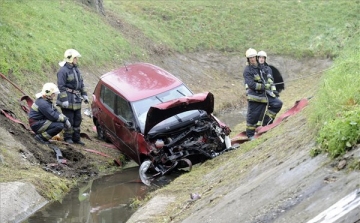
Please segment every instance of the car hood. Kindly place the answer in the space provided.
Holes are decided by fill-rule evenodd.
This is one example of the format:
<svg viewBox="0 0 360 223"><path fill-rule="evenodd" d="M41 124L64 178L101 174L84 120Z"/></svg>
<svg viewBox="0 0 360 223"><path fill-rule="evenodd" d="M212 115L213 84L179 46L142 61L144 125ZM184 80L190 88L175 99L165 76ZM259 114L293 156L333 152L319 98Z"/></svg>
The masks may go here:
<svg viewBox="0 0 360 223"><path fill-rule="evenodd" d="M205 93L200 93L189 96L176 99L166 102L158 104L149 108L147 115L145 126L144 135L145 135L156 125L162 121L175 115L184 112L192 110L203 110L210 114L213 112L214 106L214 96L210 91Z"/></svg>

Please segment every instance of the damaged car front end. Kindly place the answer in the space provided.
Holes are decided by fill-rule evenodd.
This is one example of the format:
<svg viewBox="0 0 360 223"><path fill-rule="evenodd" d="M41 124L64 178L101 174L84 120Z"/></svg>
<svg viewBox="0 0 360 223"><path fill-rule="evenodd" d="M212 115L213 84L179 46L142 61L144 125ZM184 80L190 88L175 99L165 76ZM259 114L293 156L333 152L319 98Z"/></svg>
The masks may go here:
<svg viewBox="0 0 360 223"><path fill-rule="evenodd" d="M139 171L140 177L143 183L149 185L152 179L157 176L165 175L175 168L187 168L191 170L192 165L215 157L232 148L229 137L230 131L229 127L222 123L212 114L214 106L214 97L212 93L208 92L180 98L152 106L147 113L146 123L144 132L146 140L149 144L150 150L148 154L148 159L142 162Z"/></svg>

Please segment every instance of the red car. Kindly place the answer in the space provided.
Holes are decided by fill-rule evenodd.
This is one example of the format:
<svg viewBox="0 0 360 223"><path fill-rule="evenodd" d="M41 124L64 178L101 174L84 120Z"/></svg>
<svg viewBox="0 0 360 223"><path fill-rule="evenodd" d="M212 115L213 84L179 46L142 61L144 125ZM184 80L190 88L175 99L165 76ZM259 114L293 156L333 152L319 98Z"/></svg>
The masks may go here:
<svg viewBox="0 0 360 223"><path fill-rule="evenodd" d="M214 106L214 95L209 92L197 94L193 94L183 82L165 70L154 65L146 63L135 63L104 74L100 79L93 93L92 111L93 121L97 129L98 138L112 142L123 154L140 164L139 172L141 179L145 184L149 185L153 177L163 175L175 168L191 167L192 165L212 158L232 147L229 138L230 129L218 120L212 114Z"/></svg>

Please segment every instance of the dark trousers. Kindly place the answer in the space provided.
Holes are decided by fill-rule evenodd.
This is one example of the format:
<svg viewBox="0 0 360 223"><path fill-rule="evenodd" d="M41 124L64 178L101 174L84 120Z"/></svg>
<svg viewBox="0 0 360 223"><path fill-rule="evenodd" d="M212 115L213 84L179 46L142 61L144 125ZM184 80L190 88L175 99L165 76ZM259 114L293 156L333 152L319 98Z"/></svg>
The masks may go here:
<svg viewBox="0 0 360 223"><path fill-rule="evenodd" d="M281 100L280 99L276 97L277 98L272 97L268 97L268 107L264 115L264 117L262 123L263 126L271 124L274 120L277 114L281 109L283 104Z"/></svg>
<svg viewBox="0 0 360 223"><path fill-rule="evenodd" d="M34 124L30 126L33 131L37 134L41 134L42 136L48 140L62 131L64 127L64 123L60 122L51 122L48 120L41 120L34 123ZM50 126L49 124L50 122Z"/></svg>
<svg viewBox="0 0 360 223"><path fill-rule="evenodd" d="M267 106L267 104L265 103L256 102L252 101L248 101L247 119L246 120L247 124L246 125L246 134L249 138L253 136L254 136L256 127L261 125L262 124L261 122Z"/></svg>
<svg viewBox="0 0 360 223"><path fill-rule="evenodd" d="M81 141L80 140L80 127L82 120L82 118L81 109L75 110L68 109L62 108L62 113L69 119L69 123L70 121L72 127L68 129L64 129L64 140L71 139L75 142Z"/></svg>

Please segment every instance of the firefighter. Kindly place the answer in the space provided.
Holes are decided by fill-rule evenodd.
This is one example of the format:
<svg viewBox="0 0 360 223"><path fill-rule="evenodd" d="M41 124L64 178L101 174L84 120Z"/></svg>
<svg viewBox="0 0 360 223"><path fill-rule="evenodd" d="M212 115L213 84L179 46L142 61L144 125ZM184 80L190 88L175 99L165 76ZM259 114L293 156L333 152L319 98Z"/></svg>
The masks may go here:
<svg viewBox="0 0 360 223"><path fill-rule="evenodd" d="M38 141L44 144L49 144L49 139L61 132L65 127L70 129L71 125L67 117L59 112L55 107L53 103L53 99L60 93L58 87L53 83L47 83L43 85L41 93L36 94L36 100L32 105L29 114L29 123L32 130L36 133L35 138Z"/></svg>
<svg viewBox="0 0 360 223"><path fill-rule="evenodd" d="M262 114L261 121L263 126L271 124L275 118L277 114L281 109L283 104L281 100L278 98L279 94L274 83L274 78L272 74L272 70L268 64L267 63L267 55L265 51L259 51L257 54L257 59L259 63L260 77L263 78L263 82L271 85L270 89L265 91L268 99L267 107L265 112L263 116Z"/></svg>
<svg viewBox="0 0 360 223"><path fill-rule="evenodd" d="M74 49L67 49L64 54L64 61L60 62L59 64L61 67L57 74L57 82L60 92L57 98L57 103L61 108L64 115L68 117L72 127L64 131L64 141L70 144L76 144L85 145L80 138L80 126L82 121L82 117L81 110L82 101L88 105L89 101L82 76L78 68L78 58L81 57L80 53Z"/></svg>
<svg viewBox="0 0 360 223"><path fill-rule="evenodd" d="M247 61L247 65L244 70L243 75L246 89L248 105L247 111L246 124L246 134L250 141L254 139L256 127L262 125L261 121L261 117L265 112L267 106L268 98L266 94L266 90L271 90L271 84L264 82L260 74L260 70L259 65L257 59L257 52L255 49L249 48L245 54Z"/></svg>

